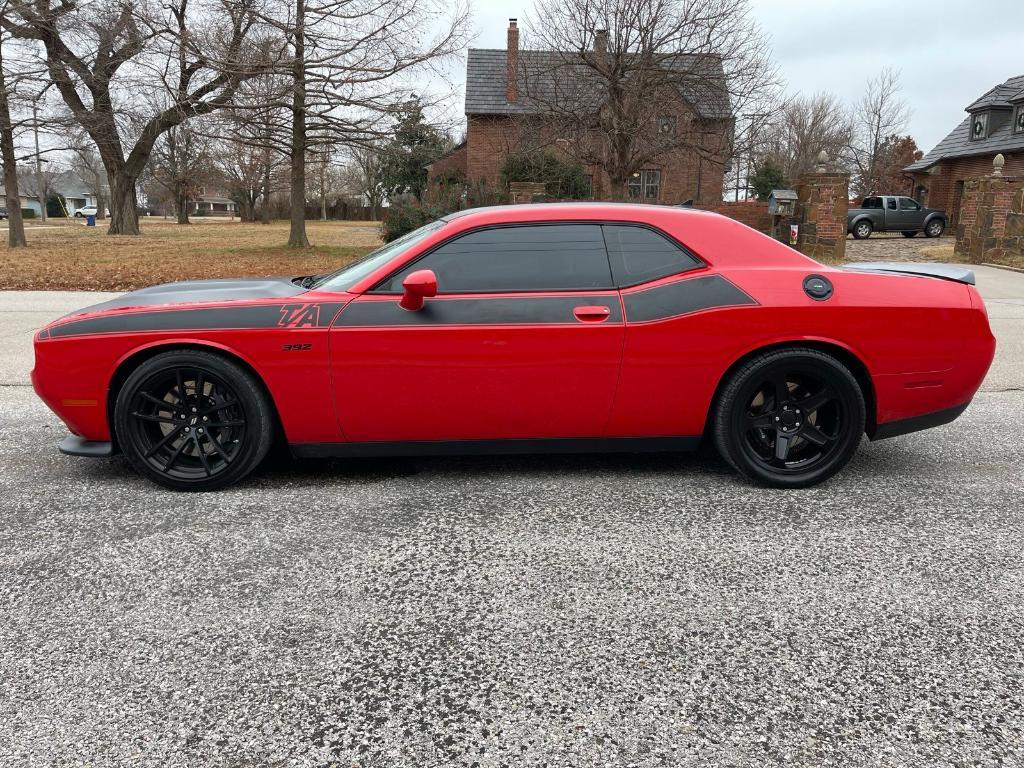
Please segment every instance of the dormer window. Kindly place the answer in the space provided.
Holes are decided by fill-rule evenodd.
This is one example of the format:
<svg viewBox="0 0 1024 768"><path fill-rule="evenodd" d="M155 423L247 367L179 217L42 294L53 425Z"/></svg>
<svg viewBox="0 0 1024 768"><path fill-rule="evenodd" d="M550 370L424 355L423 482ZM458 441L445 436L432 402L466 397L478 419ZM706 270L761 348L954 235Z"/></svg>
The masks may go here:
<svg viewBox="0 0 1024 768"><path fill-rule="evenodd" d="M985 139L988 135L989 116L988 112L983 112L972 115L971 124L971 131L970 138L972 141Z"/></svg>
<svg viewBox="0 0 1024 768"><path fill-rule="evenodd" d="M1014 133L1024 133L1024 105L1018 105L1015 110L1014 127Z"/></svg>

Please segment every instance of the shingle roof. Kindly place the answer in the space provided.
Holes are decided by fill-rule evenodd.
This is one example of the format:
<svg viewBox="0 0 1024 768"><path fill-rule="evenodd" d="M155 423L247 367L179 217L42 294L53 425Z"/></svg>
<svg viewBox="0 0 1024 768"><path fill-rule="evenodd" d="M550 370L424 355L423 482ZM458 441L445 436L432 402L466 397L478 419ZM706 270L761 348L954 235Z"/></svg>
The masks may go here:
<svg viewBox="0 0 1024 768"><path fill-rule="evenodd" d="M918 171L925 170L946 158L1024 151L1024 133L1014 133L1014 123L1012 119L990 124L990 134L985 140L970 140L970 116L968 116L946 137L920 160L906 167L904 171ZM1024 74L1010 79L991 89L965 109L970 112L993 108L1010 108L1016 103L1024 101Z"/></svg>
<svg viewBox="0 0 1024 768"><path fill-rule="evenodd" d="M600 99L599 83L588 66L569 63L575 54L546 51L519 50L518 87L519 98L511 104L506 99L507 74L505 49L470 49L468 53L465 114L513 115L535 113L541 110L538 100L575 98L592 107L598 106ZM680 55L673 59L673 66L684 72L696 72L692 84L681 88L683 98L692 105L700 116L709 119L726 119L732 116L722 63L717 57Z"/></svg>

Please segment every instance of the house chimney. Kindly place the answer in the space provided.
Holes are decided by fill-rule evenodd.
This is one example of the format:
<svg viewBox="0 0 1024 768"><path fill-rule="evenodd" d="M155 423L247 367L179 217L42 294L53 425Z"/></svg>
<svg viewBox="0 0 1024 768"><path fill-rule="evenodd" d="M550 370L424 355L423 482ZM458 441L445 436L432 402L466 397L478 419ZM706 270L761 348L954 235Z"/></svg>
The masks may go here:
<svg viewBox="0 0 1024 768"><path fill-rule="evenodd" d="M594 44L594 53L599 56L603 56L607 53L608 34L606 29L599 29L595 31Z"/></svg>
<svg viewBox="0 0 1024 768"><path fill-rule="evenodd" d="M518 84L517 79L518 69L519 35L516 18L510 18L507 33L507 69L506 100L510 103L516 102L518 97Z"/></svg>

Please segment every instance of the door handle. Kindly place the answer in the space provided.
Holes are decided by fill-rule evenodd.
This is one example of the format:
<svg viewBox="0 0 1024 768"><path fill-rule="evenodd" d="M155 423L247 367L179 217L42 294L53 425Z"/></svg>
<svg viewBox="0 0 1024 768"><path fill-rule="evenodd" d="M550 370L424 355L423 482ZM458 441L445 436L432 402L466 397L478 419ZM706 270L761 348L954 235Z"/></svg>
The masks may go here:
<svg viewBox="0 0 1024 768"><path fill-rule="evenodd" d="M611 313L610 307L601 305L585 305L575 307L573 311L576 318L582 322L601 322L608 319Z"/></svg>

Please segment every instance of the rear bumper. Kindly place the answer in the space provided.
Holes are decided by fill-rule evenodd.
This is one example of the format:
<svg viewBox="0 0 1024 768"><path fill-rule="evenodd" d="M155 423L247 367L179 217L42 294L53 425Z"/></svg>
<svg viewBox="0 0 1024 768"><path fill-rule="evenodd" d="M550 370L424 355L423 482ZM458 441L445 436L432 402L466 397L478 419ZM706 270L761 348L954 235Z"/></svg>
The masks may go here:
<svg viewBox="0 0 1024 768"><path fill-rule="evenodd" d="M927 429L952 422L966 410L971 401L950 408L932 412L909 418L878 424L873 433L869 436L871 440L880 440Z"/></svg>
<svg viewBox="0 0 1024 768"><path fill-rule="evenodd" d="M77 435L70 435L57 445L60 452L67 455L95 458L103 458L112 456L114 452L112 442L87 440Z"/></svg>

